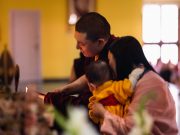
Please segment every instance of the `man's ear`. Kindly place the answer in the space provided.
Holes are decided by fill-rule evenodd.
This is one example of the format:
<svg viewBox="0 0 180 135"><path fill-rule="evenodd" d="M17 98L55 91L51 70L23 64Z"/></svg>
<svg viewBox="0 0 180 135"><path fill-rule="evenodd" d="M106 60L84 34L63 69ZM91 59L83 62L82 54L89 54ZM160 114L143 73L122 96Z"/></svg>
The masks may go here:
<svg viewBox="0 0 180 135"><path fill-rule="evenodd" d="M98 44L100 47L104 47L104 45L105 45L107 41L103 38L99 38L98 40Z"/></svg>

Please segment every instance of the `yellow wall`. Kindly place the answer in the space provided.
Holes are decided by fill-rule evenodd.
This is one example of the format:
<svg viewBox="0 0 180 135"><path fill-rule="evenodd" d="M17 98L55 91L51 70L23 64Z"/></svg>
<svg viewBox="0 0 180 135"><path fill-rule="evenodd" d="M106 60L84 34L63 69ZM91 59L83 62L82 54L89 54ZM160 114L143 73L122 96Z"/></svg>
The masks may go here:
<svg viewBox="0 0 180 135"><path fill-rule="evenodd" d="M98 0L98 3L97 8L98 12L105 16L109 21L111 25L113 34L121 36L126 35L132 35L139 39L141 42L142 26L142 15L141 11L142 7L142 0Z"/></svg>
<svg viewBox="0 0 180 135"><path fill-rule="evenodd" d="M11 10L39 10L41 14L41 40L42 48L41 46L42 68L42 72L43 78L63 78L69 76L72 63L73 59L78 56L78 52L75 48L75 40L73 36L74 28L68 29L66 11L67 13L67 0L23 0L0 0L0 51L1 53L4 44L9 44L9 14ZM136 37L141 41L141 14L142 0L97 0L96 8L98 12L105 16L110 23L112 28L112 33L119 36L126 35L132 35Z"/></svg>

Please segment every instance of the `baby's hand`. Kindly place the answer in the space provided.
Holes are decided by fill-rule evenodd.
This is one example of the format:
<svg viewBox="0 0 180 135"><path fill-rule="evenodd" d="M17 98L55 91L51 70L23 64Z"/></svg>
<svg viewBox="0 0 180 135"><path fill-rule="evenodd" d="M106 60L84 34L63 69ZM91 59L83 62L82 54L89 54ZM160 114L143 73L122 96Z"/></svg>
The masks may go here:
<svg viewBox="0 0 180 135"><path fill-rule="evenodd" d="M92 105L92 109L91 110L93 115L98 118L104 119L104 115L106 111L102 104L98 102L96 102Z"/></svg>

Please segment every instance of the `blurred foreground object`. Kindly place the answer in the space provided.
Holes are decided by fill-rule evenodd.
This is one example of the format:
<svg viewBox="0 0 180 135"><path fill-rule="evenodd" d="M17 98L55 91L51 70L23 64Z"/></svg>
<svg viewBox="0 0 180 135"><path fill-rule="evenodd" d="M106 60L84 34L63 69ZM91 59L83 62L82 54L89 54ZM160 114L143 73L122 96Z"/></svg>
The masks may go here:
<svg viewBox="0 0 180 135"><path fill-rule="evenodd" d="M3 97L0 98L0 135L57 135L56 131L51 129L54 119L53 110L53 106L51 106L45 105L40 102L37 97L37 94L31 90L28 93L28 94L24 92L14 93L11 94L11 98Z"/></svg>
<svg viewBox="0 0 180 135"><path fill-rule="evenodd" d="M7 94L12 93L12 91L10 87L11 83L12 85L13 78L15 78L15 90L17 93L18 87L18 86L20 74L19 66L14 64L12 57L10 53L7 49L7 47L6 45L0 57L0 93L2 94L6 93Z"/></svg>
<svg viewBox="0 0 180 135"><path fill-rule="evenodd" d="M153 124L154 121L152 117L149 113L145 108L146 103L151 99L155 99L156 97L155 93L152 92L145 95L145 96L141 98L140 103L136 111L136 113L135 111L133 115L134 121L135 126L134 124L134 126L128 135L150 135L151 133L152 128Z"/></svg>
<svg viewBox="0 0 180 135"><path fill-rule="evenodd" d="M88 120L87 111L85 108L81 107L69 107L68 110L68 118L66 118L60 113L55 109L55 120L57 121L58 125L64 129L63 134L64 135L98 135L97 131L94 128Z"/></svg>

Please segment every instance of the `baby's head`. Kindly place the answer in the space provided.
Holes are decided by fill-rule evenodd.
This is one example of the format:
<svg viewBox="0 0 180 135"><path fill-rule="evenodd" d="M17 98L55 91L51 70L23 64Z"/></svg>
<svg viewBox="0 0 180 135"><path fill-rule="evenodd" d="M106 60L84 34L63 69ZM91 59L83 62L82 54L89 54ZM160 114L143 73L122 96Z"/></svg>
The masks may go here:
<svg viewBox="0 0 180 135"><path fill-rule="evenodd" d="M92 62L86 69L86 70L85 74L88 82L88 85L91 91L101 85L105 82L110 80L114 78L113 77L112 71L107 63L103 61L95 61L97 62Z"/></svg>

